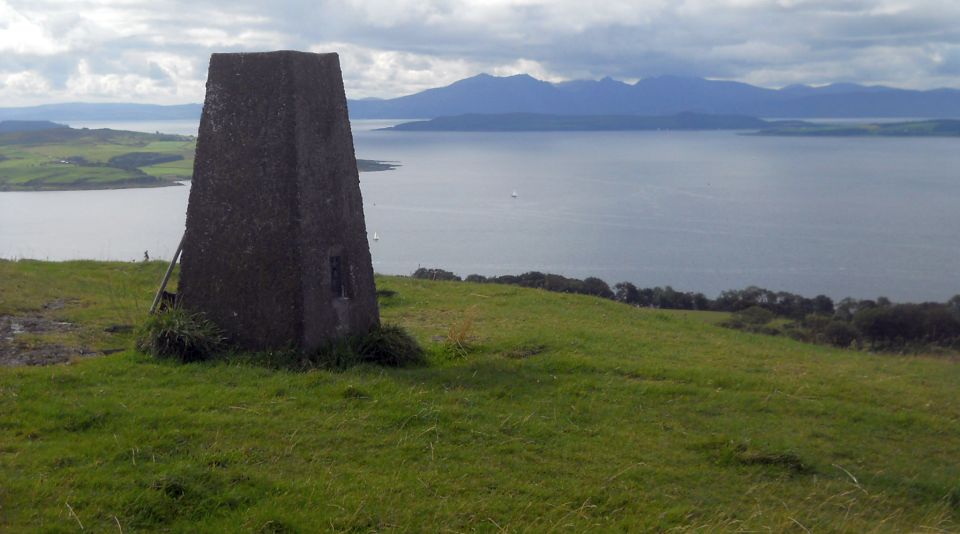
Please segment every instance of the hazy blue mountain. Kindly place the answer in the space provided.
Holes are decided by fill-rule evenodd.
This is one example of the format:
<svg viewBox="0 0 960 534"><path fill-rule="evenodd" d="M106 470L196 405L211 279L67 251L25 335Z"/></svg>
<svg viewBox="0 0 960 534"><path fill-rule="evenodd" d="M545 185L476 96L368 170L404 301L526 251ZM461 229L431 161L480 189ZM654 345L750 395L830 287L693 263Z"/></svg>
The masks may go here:
<svg viewBox="0 0 960 534"><path fill-rule="evenodd" d="M816 87L796 84L779 90L757 87L744 83L675 76L659 76L628 84L607 78L598 81L584 80L552 84L524 75L498 77L482 74L449 85L394 99L350 101L351 118L430 118L468 114L530 113L576 115L668 115L683 112L778 117L960 117L960 91L952 89L918 91L844 83Z"/></svg>
<svg viewBox="0 0 960 534"><path fill-rule="evenodd" d="M65 125L43 120L39 121L13 120L0 121L0 134L16 132L28 132L62 128L68 128Z"/></svg>
<svg viewBox="0 0 960 534"><path fill-rule="evenodd" d="M354 100L349 103L352 118L412 118L431 117L469 113L497 113L520 112L548 113L563 105L562 93L555 85L525 75L519 75L507 77L498 77L482 74L453 83L446 87L430 89L415 94L392 99L374 100Z"/></svg>
<svg viewBox="0 0 960 534"><path fill-rule="evenodd" d="M686 112L667 116L615 115L561 115L526 113L486 114L469 114L441 117L423 121L406 122L386 129L404 131L627 131L650 130L761 130L767 128L795 128L814 125L797 121L767 121L747 116L702 114Z"/></svg>
<svg viewBox="0 0 960 534"><path fill-rule="evenodd" d="M584 113L599 114L613 114L624 113L626 109L634 107L636 100L634 86L607 77L598 81L588 80L579 80L559 83L555 85L560 91L567 103L578 102L588 103L590 105L582 104ZM563 113L572 113L567 111L559 111Z"/></svg>
<svg viewBox="0 0 960 534"><path fill-rule="evenodd" d="M676 113L686 111L692 111L706 113L717 113L754 114L753 104L760 102L765 102L779 98L777 91L753 86L745 83L722 81L714 81L690 77L663 76L639 80L634 86L636 100L640 108L637 112L653 114Z"/></svg>
<svg viewBox="0 0 960 534"><path fill-rule="evenodd" d="M851 118L864 117L894 117L947 118L960 117L960 91L952 89L940 89L928 91L890 90L827 94L816 94L759 106L751 113L755 115L810 118L817 117Z"/></svg>
<svg viewBox="0 0 960 534"><path fill-rule="evenodd" d="M61 121L78 120L106 121L117 120L158 120L199 119L202 107L200 104L166 105L110 103L66 103L14 108L0 108L0 120L57 120Z"/></svg>
<svg viewBox="0 0 960 534"><path fill-rule="evenodd" d="M361 99L348 101L351 118L412 119L473 114L532 113L561 115L617 115L632 114L650 116L669 115L683 112L770 117L830 118L887 117L944 118L960 117L960 91L953 89L919 91L844 83L821 86L793 85L778 90L759 87L743 83L677 76L662 76L643 79L631 85L610 78L553 83L538 80L528 75L501 77L482 74L444 86L393 99ZM0 120L138 120L199 119L201 104L169 105L69 103L17 108L0 108Z"/></svg>
<svg viewBox="0 0 960 534"><path fill-rule="evenodd" d="M783 93L798 96L851 93L880 92L896 89L884 86L867 86L850 83L836 83L817 87L802 84L796 84L785 87L780 91Z"/></svg>

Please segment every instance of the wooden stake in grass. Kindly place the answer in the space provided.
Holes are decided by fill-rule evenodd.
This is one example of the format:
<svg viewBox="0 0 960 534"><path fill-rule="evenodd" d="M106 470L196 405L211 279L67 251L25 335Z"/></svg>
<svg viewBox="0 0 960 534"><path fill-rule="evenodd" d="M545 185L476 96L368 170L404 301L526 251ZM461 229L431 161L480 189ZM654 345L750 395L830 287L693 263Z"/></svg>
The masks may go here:
<svg viewBox="0 0 960 534"><path fill-rule="evenodd" d="M176 265L183 248L184 240L184 235L179 243L175 253L162 280L149 312L150 315L154 314L158 306L170 277Z"/></svg>

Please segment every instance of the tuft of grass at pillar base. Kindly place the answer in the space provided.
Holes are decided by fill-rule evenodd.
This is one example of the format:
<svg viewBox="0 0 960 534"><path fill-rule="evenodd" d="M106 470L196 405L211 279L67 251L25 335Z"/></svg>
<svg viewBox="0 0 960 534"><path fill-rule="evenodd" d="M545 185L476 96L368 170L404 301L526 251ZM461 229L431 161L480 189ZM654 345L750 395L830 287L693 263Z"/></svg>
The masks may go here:
<svg viewBox="0 0 960 534"><path fill-rule="evenodd" d="M396 292L380 300L384 321L404 327L427 349L428 367L393 369L361 365L344 371L289 372L234 362L179 364L155 360L130 350L55 366L0 368L0 532L134 531L270 532L355 531L572 531L748 530L849 532L956 531L960 526L960 398L960 368L952 359L864 354L723 329L691 315L633 308L605 300L512 287L377 277L378 289ZM56 316L76 323L85 343L104 346L131 341L129 334L103 332L103 328L147 308L164 264L0 262L0 314L23 313L58 298L68 303ZM467 353L452 358L447 347L449 331L461 328Z"/></svg>

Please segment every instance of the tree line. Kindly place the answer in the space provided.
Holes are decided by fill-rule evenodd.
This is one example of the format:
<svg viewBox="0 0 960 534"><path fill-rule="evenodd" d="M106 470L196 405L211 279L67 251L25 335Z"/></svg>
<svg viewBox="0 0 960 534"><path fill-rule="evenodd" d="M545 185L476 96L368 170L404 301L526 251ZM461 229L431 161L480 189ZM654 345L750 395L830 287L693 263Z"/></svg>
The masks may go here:
<svg viewBox="0 0 960 534"><path fill-rule="evenodd" d="M472 274L464 278L443 269L419 268L412 277L423 279L503 284L600 297L639 307L665 309L719 311L733 314L724 324L728 327L773 335L786 335L802 341L881 351L919 350L933 348L960 349L960 295L956 295L943 303L895 303L884 297L873 299L845 298L836 302L825 294L810 298L783 291L774 291L754 286L742 289L724 291L712 299L702 293L678 291L669 286L640 288L629 282L620 282L611 287L601 279L594 277L580 279L533 271L518 275L486 276Z"/></svg>

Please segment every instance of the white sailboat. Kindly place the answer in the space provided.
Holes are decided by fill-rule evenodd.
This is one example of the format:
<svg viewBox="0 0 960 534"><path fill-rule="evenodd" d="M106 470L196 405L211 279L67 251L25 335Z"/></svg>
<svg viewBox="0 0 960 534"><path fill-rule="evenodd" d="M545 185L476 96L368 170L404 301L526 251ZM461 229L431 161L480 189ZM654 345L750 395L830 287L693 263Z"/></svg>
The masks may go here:
<svg viewBox="0 0 960 534"><path fill-rule="evenodd" d="M512 194L511 195L512 198L518 198L518 194L516 190L513 190Z"/></svg>
<svg viewBox="0 0 960 534"><path fill-rule="evenodd" d="M373 241L379 241L380 239L380 238L377 232L374 232L373 237L372 236Z"/></svg>

